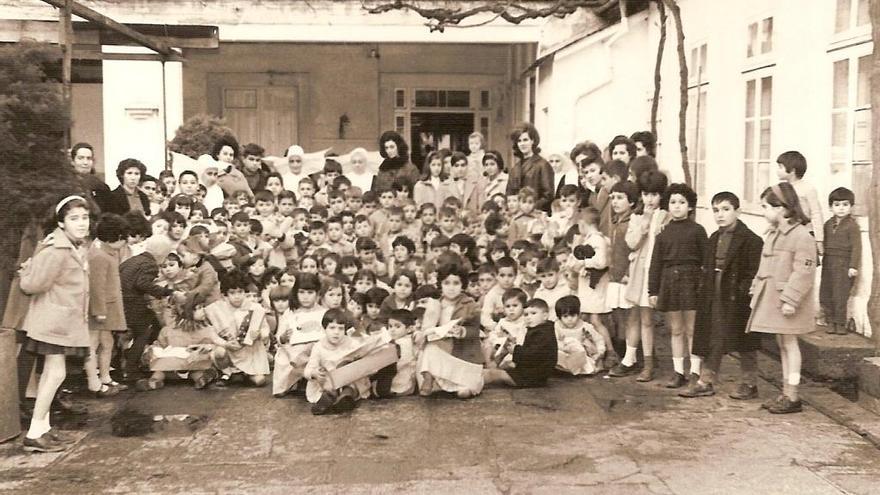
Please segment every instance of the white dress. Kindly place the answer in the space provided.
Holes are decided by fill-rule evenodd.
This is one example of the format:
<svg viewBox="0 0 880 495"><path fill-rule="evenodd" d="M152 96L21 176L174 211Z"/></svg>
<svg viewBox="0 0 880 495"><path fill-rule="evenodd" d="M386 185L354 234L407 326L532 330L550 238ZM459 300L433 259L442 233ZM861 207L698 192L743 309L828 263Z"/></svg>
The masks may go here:
<svg viewBox="0 0 880 495"><path fill-rule="evenodd" d="M555 325L555 331L557 339L558 355L556 368L574 375L589 375L601 370L601 364L600 360L606 351L604 340L591 324L581 321L575 328L565 328L561 322L557 321Z"/></svg>
<svg viewBox="0 0 880 495"><path fill-rule="evenodd" d="M608 267L608 252L609 246L608 241L600 232L592 232L584 239L583 243L592 246L595 251L594 257L584 260L584 267L579 271L578 286L578 294L581 304L581 312L591 314L604 314L611 311L606 302L606 294L609 281L608 273L603 274L595 288L590 287L590 278L587 268L600 270Z"/></svg>
<svg viewBox="0 0 880 495"><path fill-rule="evenodd" d="M273 381L273 395L284 394L293 388L302 378L315 342L293 344L289 343L283 344L279 342L274 360ZM307 310L301 308L294 311L287 310L279 319L276 335L278 338L291 328L293 333L307 334L323 332L321 321L326 309L320 306Z"/></svg>

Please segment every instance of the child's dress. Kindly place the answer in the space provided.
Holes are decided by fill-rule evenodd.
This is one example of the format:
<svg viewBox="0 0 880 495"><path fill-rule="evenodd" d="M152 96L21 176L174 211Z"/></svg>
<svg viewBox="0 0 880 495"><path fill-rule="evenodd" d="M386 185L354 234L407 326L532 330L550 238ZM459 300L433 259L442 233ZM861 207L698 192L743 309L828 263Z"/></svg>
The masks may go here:
<svg viewBox="0 0 880 495"><path fill-rule="evenodd" d="M542 299L547 303L549 311L549 320L556 321L557 317L555 309L555 306L559 299L572 294L572 290L560 273L557 283L554 288L548 289L542 284L536 289L532 297L535 299Z"/></svg>
<svg viewBox="0 0 880 495"><path fill-rule="evenodd" d="M626 297L633 305L641 307L650 307L648 291L648 281L651 262L656 237L668 219L668 215L666 211L658 209L649 214L635 215L631 216L630 222L625 236L625 240L628 246L633 252L629 275L629 282L627 288Z"/></svg>
<svg viewBox="0 0 880 495"><path fill-rule="evenodd" d="M273 380L273 395L280 395L285 394L294 387L302 378L311 353L316 341L323 335L323 327L321 321L326 309L320 306L316 306L310 309L287 310L279 319L276 335L278 342L274 361ZM290 329L292 334L291 338L282 343L282 337ZM303 343L294 343L298 341Z"/></svg>
<svg viewBox="0 0 880 495"><path fill-rule="evenodd" d="M656 309L663 312L696 310L698 305L698 294L701 280L703 257L708 241L704 228L689 218L670 222L656 238L649 271L648 294L658 297Z"/></svg>
<svg viewBox="0 0 880 495"><path fill-rule="evenodd" d="M503 349L509 337L515 341L516 345L521 345L524 339L526 332L525 320L521 317L516 320L510 320L505 317L496 323L494 329L487 334L483 344L489 346L491 350L491 356L496 360L503 355ZM507 354L497 363L500 368L505 368L512 367L512 354Z"/></svg>
<svg viewBox="0 0 880 495"><path fill-rule="evenodd" d="M481 344L479 338L479 309L474 301L469 296L463 295L454 301L441 301L439 323L441 327L445 325L450 327L456 324L466 327L465 337L453 338L434 332L441 337L435 340L429 339L419 359L417 378L421 389L425 372L433 376L433 386L431 392L442 390L448 392L465 392L475 396L481 392L483 385L482 370L483 358ZM433 333L430 327L425 333Z"/></svg>
<svg viewBox="0 0 880 495"><path fill-rule="evenodd" d="M602 370L601 359L606 350L604 340L591 324L581 321L573 328L566 328L560 321L556 321L555 326L555 331L557 339L558 356L556 368L574 375L589 375Z"/></svg>
<svg viewBox="0 0 880 495"><path fill-rule="evenodd" d="M609 277L607 272L602 274L596 283L590 283L598 274L591 275L591 270L606 270L608 266L608 240L600 233L596 231L587 235L581 243L591 246L595 252L593 256L582 261L576 260L572 263L579 263L581 267L578 274L578 294L581 304L581 312L589 314L604 314L611 311L606 302L606 295Z"/></svg>
<svg viewBox="0 0 880 495"><path fill-rule="evenodd" d="M205 307L206 313L219 334L229 340L236 340L242 347L237 350L226 350L234 370L240 371L250 376L265 375L270 374L267 348L269 327L265 317L265 311L262 306L256 303L245 302L238 308L233 307L228 301L222 299Z"/></svg>

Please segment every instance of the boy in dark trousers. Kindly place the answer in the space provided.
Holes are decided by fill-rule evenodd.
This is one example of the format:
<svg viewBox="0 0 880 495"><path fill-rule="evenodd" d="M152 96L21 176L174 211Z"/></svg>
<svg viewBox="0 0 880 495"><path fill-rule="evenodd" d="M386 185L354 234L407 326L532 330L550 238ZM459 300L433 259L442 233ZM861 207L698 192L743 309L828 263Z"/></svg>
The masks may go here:
<svg viewBox="0 0 880 495"><path fill-rule="evenodd" d="M706 246L703 261L703 278L695 324L692 353L702 358L702 367L699 380L693 382L678 395L689 398L715 395L714 387L723 356L730 352L738 352L740 356L741 382L731 398L745 400L757 397L757 350L760 346L760 334L744 332L751 313L749 289L760 264L763 240L738 219L740 203L737 196L729 192L720 192L713 197L711 203L713 214L719 229L711 235Z"/></svg>
<svg viewBox="0 0 880 495"><path fill-rule="evenodd" d="M549 321L549 308L546 302L540 299L532 299L526 305L524 316L527 328L522 345L516 345L515 341L509 340L505 345L507 350L513 357L514 368L506 370L500 369L487 369L483 371L484 384L489 385L497 383L523 388L546 386L546 382L556 366L557 358L557 342L553 322Z"/></svg>
<svg viewBox="0 0 880 495"><path fill-rule="evenodd" d="M839 187L831 192L827 200L834 216L824 224L824 255L822 259L822 270L820 286L820 301L828 326L827 334L846 334L847 315L846 306L861 260L861 232L858 224L850 214L855 200L853 191L843 187Z"/></svg>

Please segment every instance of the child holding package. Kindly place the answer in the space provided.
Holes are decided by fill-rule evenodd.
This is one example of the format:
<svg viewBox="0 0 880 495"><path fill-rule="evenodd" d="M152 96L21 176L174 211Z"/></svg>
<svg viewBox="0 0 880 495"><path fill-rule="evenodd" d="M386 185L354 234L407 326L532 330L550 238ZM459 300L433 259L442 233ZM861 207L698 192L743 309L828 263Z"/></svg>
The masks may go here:
<svg viewBox="0 0 880 495"><path fill-rule="evenodd" d="M691 398L714 395L722 358L728 352L738 352L740 357L741 381L731 398L745 400L757 397L757 351L760 347L759 334L744 332L751 312L749 290L761 259L762 239L738 219L740 203L737 196L729 192L720 192L713 197L711 203L713 213L718 229L709 239L704 255L702 282L694 331L693 353L703 359L700 379L678 395Z"/></svg>
<svg viewBox="0 0 880 495"><path fill-rule="evenodd" d="M304 370L304 377L308 380L306 390L306 398L312 405L312 413L316 415L345 412L354 409L357 400L369 397L370 391L370 383L368 373L350 383L337 386L330 373L346 364L351 363L372 353L388 343L389 334L385 332L373 336L353 337L345 333L351 322L347 312L341 309L332 309L325 312L321 320L324 335L314 345Z"/></svg>
<svg viewBox="0 0 880 495"><path fill-rule="evenodd" d="M218 333L234 343L229 349L226 360L219 361L231 374L241 372L255 386L264 386L270 373L267 349L269 338L269 326L266 320L264 308L256 302L246 300L246 294L248 287L245 276L241 271L235 270L226 274L221 282L221 291L224 297L205 308L206 313ZM223 382L218 383L221 387Z"/></svg>
<svg viewBox="0 0 880 495"><path fill-rule="evenodd" d="M558 318L555 323L555 332L557 340L558 354L556 368L574 375L592 375L602 369L602 358L605 352L605 345L604 340L591 324L584 322L580 317L580 302L577 296L569 295L558 300L555 305L555 311Z"/></svg>
<svg viewBox="0 0 880 495"><path fill-rule="evenodd" d="M546 303L540 299L532 299L527 303L524 315L527 327L526 335L520 346L511 341L507 343L507 349L513 356L514 367L508 370L498 369L486 369L483 373L484 383L489 384L501 384L517 387L543 387L556 366L558 349L553 322L548 321L549 309Z"/></svg>
<svg viewBox="0 0 880 495"><path fill-rule="evenodd" d="M173 323L163 327L156 341L145 349L143 359L151 371L151 375L136 382L136 389L140 391L149 391L163 388L167 372L189 372L188 378L193 382L196 389L204 388L219 375L214 363L224 358L227 349L234 349L238 344L234 341L228 341L219 336L215 329L208 321L201 296L187 303L174 303L173 308Z"/></svg>
<svg viewBox="0 0 880 495"><path fill-rule="evenodd" d="M527 294L519 288L506 289L502 297L504 317L495 324L493 329L488 333L483 341L483 350L487 367L506 367L513 361L509 353L507 347L507 342L513 342L518 345L522 343L526 332L526 328L523 313L528 300Z"/></svg>
<svg viewBox="0 0 880 495"><path fill-rule="evenodd" d="M274 361L273 380L273 396L282 397L297 385L303 377L304 370L315 342L321 338L323 317L326 309L318 304L318 293L321 287L319 275L308 273L299 273L290 296L290 308L280 317L276 334L278 345Z"/></svg>
<svg viewBox="0 0 880 495"><path fill-rule="evenodd" d="M746 331L775 334L779 346L784 383L783 394L772 400L766 402L761 406L776 414L794 413L803 410L798 394L801 366L801 355L797 336L814 330L815 307L813 294L816 265L816 251L813 239L805 225L810 221L801 209L797 194L791 184L783 182L767 188L761 195L763 214L771 227L765 236L760 265L752 287L752 311Z"/></svg>
<svg viewBox="0 0 880 495"><path fill-rule="evenodd" d="M822 259L822 273L820 287L820 301L828 326L827 334L846 334L847 314L846 310L848 298L861 262L861 230L856 220L852 218L851 211L855 200L853 192L846 188L840 187L831 192L828 202L834 216L824 224L824 255Z"/></svg>

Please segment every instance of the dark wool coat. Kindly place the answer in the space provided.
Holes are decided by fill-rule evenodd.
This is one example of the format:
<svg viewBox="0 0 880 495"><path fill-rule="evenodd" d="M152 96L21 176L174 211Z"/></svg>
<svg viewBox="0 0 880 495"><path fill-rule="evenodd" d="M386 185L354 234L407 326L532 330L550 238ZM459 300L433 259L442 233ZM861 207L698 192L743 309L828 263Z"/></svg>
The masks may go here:
<svg viewBox="0 0 880 495"><path fill-rule="evenodd" d="M710 236L703 261L703 274L698 309L696 317L693 344L693 354L701 356L708 356L710 349L717 345L721 345L725 352L757 350L760 346L760 336L745 331L750 315L750 287L760 265L763 242L761 238L738 220L734 228L725 260L720 285L721 293L717 299L715 292L715 255L720 235L718 230ZM720 321L714 321L712 307L713 301L721 302L714 315L721 315Z"/></svg>
<svg viewBox="0 0 880 495"><path fill-rule="evenodd" d="M408 160L406 160L401 157L395 157L397 158L385 159L381 165L373 183L373 191L391 189L395 179L399 179L407 183L411 198L414 186L420 179L420 173L417 167Z"/></svg>
<svg viewBox="0 0 880 495"><path fill-rule="evenodd" d="M514 347L513 360L517 367L507 371L514 380L517 386L524 387L544 386L548 377L553 373L558 359L558 345L556 337L554 323L550 321L546 321L536 326L528 328L522 344Z"/></svg>
<svg viewBox="0 0 880 495"><path fill-rule="evenodd" d="M174 293L172 289L158 285L154 282L158 276L158 264L153 256L148 251L128 259L120 265L119 270L123 301L125 319L129 327L145 327L155 320L155 315L150 308L147 295L159 298L168 296Z"/></svg>
<svg viewBox="0 0 880 495"><path fill-rule="evenodd" d="M510 169L508 178L507 195L517 194L524 187L530 187L536 192L536 210L541 210L549 213L551 204L555 196L554 173L550 164L540 155L535 154L527 159L518 159Z"/></svg>
<svg viewBox="0 0 880 495"><path fill-rule="evenodd" d="M101 209L103 213L113 213L123 215L131 209L127 199L127 195L122 185L121 185L109 193L109 199L105 209ZM142 205L144 212L149 213L150 211L150 203L145 193L144 193L138 189L136 191Z"/></svg>
<svg viewBox="0 0 880 495"><path fill-rule="evenodd" d="M474 300L466 295L462 295L456 302L451 318L460 320L459 324L465 328L466 332L464 337L453 340L453 345L451 353L454 357L477 364L483 364L484 360L481 346L480 333L480 308Z"/></svg>

